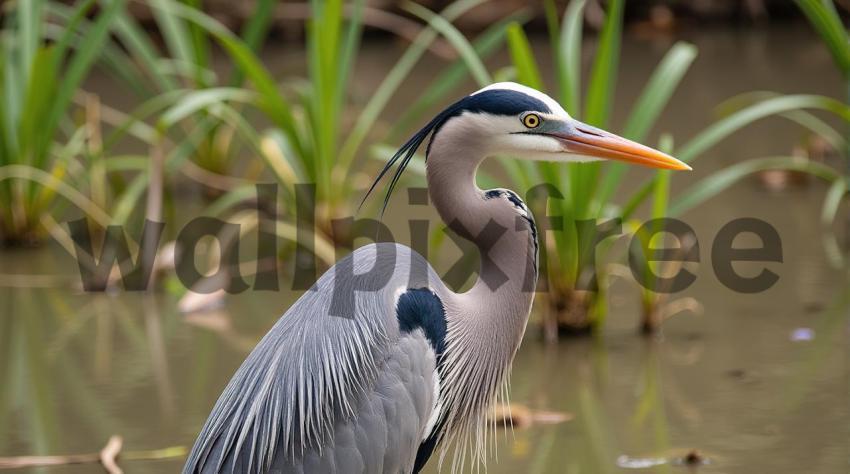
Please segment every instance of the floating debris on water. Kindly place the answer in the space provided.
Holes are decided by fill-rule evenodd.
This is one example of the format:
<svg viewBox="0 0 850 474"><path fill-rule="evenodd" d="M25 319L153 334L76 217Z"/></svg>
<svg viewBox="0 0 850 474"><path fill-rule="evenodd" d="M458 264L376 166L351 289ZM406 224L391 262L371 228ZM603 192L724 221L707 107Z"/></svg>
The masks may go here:
<svg viewBox="0 0 850 474"><path fill-rule="evenodd" d="M191 291L187 291L185 295L180 299L177 306L180 312L185 314L197 312L202 312L220 308L224 306L224 299L227 293L222 289L218 289L210 293L202 293Z"/></svg>
<svg viewBox="0 0 850 474"><path fill-rule="evenodd" d="M488 422L493 423L497 426L502 427L525 428L534 424L558 424L572 420L574 417L571 413L541 410L535 410L523 405L517 404L495 404L491 409L488 415Z"/></svg>
<svg viewBox="0 0 850 474"><path fill-rule="evenodd" d="M119 457L125 461L136 460L162 460L184 458L189 452L185 446L176 446L159 449L135 451L123 451L123 438L118 435L112 435L106 444L99 452L79 454L0 457L0 470L48 467L99 463L108 474L122 474L123 470L118 464Z"/></svg>
<svg viewBox="0 0 850 474"><path fill-rule="evenodd" d="M669 460L662 457L633 457L626 455L622 455L617 458L616 462L618 467L633 469L642 469L667 464Z"/></svg>
<svg viewBox="0 0 850 474"><path fill-rule="evenodd" d="M209 311L222 308L225 302L226 292L224 289L229 278L226 271L222 271L213 276L202 279L186 292L178 302L177 306L179 311L184 314Z"/></svg>
<svg viewBox="0 0 850 474"><path fill-rule="evenodd" d="M725 374L732 378L739 379L746 378L747 374L746 370L739 368L735 368L737 369L731 369L725 372L727 373Z"/></svg>
<svg viewBox="0 0 850 474"><path fill-rule="evenodd" d="M696 449L692 449L679 455L635 457L624 455L619 456L616 460L617 467L631 469L644 469L667 464L692 467L710 464L709 458ZM681 449L676 451L682 453Z"/></svg>
<svg viewBox="0 0 850 474"><path fill-rule="evenodd" d="M688 453L681 457L675 458L672 463L679 465L694 466L704 465L709 464L709 459L697 450L692 448Z"/></svg>
<svg viewBox="0 0 850 474"><path fill-rule="evenodd" d="M809 341L813 340L815 337L815 331L811 328L802 327L800 328L796 328L792 331L790 336L790 340L794 342Z"/></svg>

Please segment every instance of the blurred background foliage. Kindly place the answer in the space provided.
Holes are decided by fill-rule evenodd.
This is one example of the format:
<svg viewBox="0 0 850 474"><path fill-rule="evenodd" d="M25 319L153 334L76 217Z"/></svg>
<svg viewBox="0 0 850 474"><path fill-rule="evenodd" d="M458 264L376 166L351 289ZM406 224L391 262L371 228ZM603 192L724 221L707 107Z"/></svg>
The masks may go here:
<svg viewBox="0 0 850 474"><path fill-rule="evenodd" d="M709 302L637 288L626 266L629 251L623 245L647 219L705 212L743 179L774 192L769 199L785 203L805 234L802 243L825 248L826 263L809 256L791 290L812 293L805 304L818 345L791 350L764 337L786 337L786 327L769 318L734 321L734 334L688 334L605 347L597 338L578 339L566 348L532 346L518 355L514 391L519 400L573 410L578 438L553 429L519 433L503 472L544 472L564 452L567 472L607 472L661 460L660 473L685 454L672 452L677 428L727 433L726 419L703 419L677 377L706 395L718 385L700 385L715 372L741 383L748 392L723 391L715 402L734 412L742 399L770 400L796 430L796 414L831 417L828 410L803 411L827 370L841 365L839 336L846 334L850 164L850 56L846 0L562 1L521 2L508 0L307 2L196 0L10 0L0 4L0 259L0 381L0 441L0 451L53 452L58 445L73 451L90 449L90 440L67 436L62 421L100 439L121 430L124 422L146 427L134 439L162 447L143 414L127 413L127 406L154 404L161 433L175 433L174 444L189 443L230 373L294 296L189 292L175 281L172 243L162 242L156 265L160 284L144 294L121 292L120 275L113 271L110 293L79 296L76 268L64 267L55 274L36 274L31 268L56 270L56 248L72 256L77 253L66 222L85 216L99 241L107 225L122 225L134 256L142 254L138 240L146 219L168 222L164 239L170 241L185 221L201 214L239 223L242 236L264 229L280 238L275 264L291 280L299 226L297 201L316 209L306 234L319 269L327 267L354 245L358 229L333 223L344 217L378 217L381 199L370 200L357 212L363 193L388 156L432 114L462 94L496 80L515 80L549 92L575 117L663 149L686 161L699 160L689 177L596 163L561 166L505 160L481 170L481 187L510 186L522 194L543 182L559 192L525 196L537 216L563 216L564 230L550 233L541 254L548 276L535 304L534 324L550 343L565 335L603 334L617 293L632 326L654 335L671 315L714 305L714 315L749 315L749 299L719 297ZM769 23L791 23L816 33L844 90L829 97L802 91L786 94L760 89L719 100L687 136L674 135L659 125L693 99L677 92L707 53L678 33L695 27L746 28ZM793 146L784 155L728 154L727 142L767 121L767 141L780 121L791 123ZM663 53L638 76L625 68L624 41L663 38ZM586 219L601 223L622 217L625 237L603 240L596 249L579 243L596 241L595 228L580 237L571 220ZM449 243L440 227L430 235L431 256L438 266ZM778 298L757 305L789 325L798 321L780 314L790 301ZM423 159L420 154L403 184L422 187ZM368 43L393 52L377 63L361 54ZM294 52L297 67L275 64L281 43ZM137 459L180 458L183 450L136 453ZM776 451L817 451L798 436ZM655 453L634 459L617 457L624 445ZM255 183L277 183L277 195L257 198ZM752 372L737 365L757 364L766 352L776 364ZM364 85L357 73L380 67L375 84ZM815 183L812 197L792 194L798 183ZM200 246L210 269L221 253ZM109 77L109 89L90 86L93 76ZM242 262L247 276L269 262ZM409 211L391 204L387 222ZM438 66L421 74L422 60L435 58ZM752 344L752 362L737 355ZM816 394L831 401L836 391L824 390ZM830 452L807 462L831 462ZM550 376L558 370L566 374L563 383ZM749 195L753 206L769 198ZM213 313L181 314L212 307ZM634 94L615 93L626 84ZM234 307L237 319L220 308Z"/></svg>
<svg viewBox="0 0 850 474"><path fill-rule="evenodd" d="M626 17L638 28L669 29L692 18L722 18L755 21L768 15L794 17L782 2L687 2L605 2L578 0L563 7L553 0L532 9L513 2L486 2L487 14L497 17L477 25L457 21L484 10L484 0L464 0L446 5L320 1L303 4L262 0L227 9L226 3L169 0L60 2L37 0L4 4L2 43L3 110L0 167L0 234L7 245L37 244L50 235L70 251L74 248L60 222L79 211L98 227L126 224L131 242L145 218L159 221L183 208L175 202L183 183L197 183L204 197L196 206L202 213L237 221L243 235L264 224L294 249L298 198L316 210L308 234L321 268L334 263L336 247L351 247L355 230L333 222L351 215L379 161L437 106L447 103L469 78L481 87L496 80L515 80L548 92L559 99L571 115L597 126L608 127L620 71L620 48ZM522 191L544 182L563 195L532 204L539 211L563 217L566 223L541 250L548 275L542 318L550 341L560 332L585 332L603 323L606 311L607 264L611 242L603 240L597 250L595 228L582 236L572 221L623 218L626 229L637 229L640 218L677 215L713 197L743 177L766 170L813 174L830 184L821 212L824 227L831 225L847 191L847 164L836 167L802 156L773 156L737 163L699 180L671 197L668 173L660 172L621 189L629 171L619 163L560 165L503 160L504 174ZM846 98L754 92L731 98L719 107L718 119L690 138L667 137L658 144L685 161L693 161L735 132L764 117L781 116L798 123L847 162L849 111ZM670 47L635 100L620 134L644 142L699 52L695 46L681 40ZM364 28L371 34L395 36L410 44L369 96L353 98L348 88ZM378 126L388 102L403 86L415 64L429 51L452 59L396 123ZM800 0L796 5L822 37L841 73L848 77L848 40L837 7L828 1ZM276 79L258 54L269 35L294 35L303 42L306 76ZM81 87L91 67L101 67L117 78L134 97L131 111L112 108ZM526 30L546 30L555 80L544 81ZM279 185L272 213L261 217L244 210L256 198L254 184L271 179ZM662 297L642 290L643 328L654 331ZM510 63L493 69L486 59L501 47L509 53ZM586 25L599 31L593 49L583 47ZM583 54L591 54L590 76L582 79ZM295 34L282 18L298 20ZM649 213L639 212L648 201Z"/></svg>

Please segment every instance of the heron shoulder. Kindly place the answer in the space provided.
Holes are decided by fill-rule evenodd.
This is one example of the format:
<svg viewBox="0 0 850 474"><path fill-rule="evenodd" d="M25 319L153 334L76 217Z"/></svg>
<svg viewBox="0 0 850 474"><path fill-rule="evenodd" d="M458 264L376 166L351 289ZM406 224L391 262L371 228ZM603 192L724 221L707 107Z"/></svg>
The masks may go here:
<svg viewBox="0 0 850 474"><path fill-rule="evenodd" d="M400 332L405 333L410 333L420 328L432 347L439 361L445 349L445 340L447 328L445 308L439 296L428 288L410 288L399 295L396 305L396 314L399 324Z"/></svg>

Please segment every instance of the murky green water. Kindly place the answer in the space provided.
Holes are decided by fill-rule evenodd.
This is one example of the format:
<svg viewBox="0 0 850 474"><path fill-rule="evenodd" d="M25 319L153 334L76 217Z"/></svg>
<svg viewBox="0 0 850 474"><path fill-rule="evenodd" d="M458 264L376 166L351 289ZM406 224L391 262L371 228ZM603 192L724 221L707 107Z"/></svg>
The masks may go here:
<svg viewBox="0 0 850 474"><path fill-rule="evenodd" d="M533 322L513 367L512 400L534 409L567 412L574 419L557 425L538 424L498 435L498 460L489 461L489 472L601 473L629 471L617 464L627 456L644 461L679 456L694 448L711 460L700 471L716 473L841 473L850 471L850 427L848 369L850 286L847 264L829 259L818 217L825 189L818 183L771 194L753 180L740 184L685 217L700 238L701 254L697 283L675 298L692 297L704 307L699 315L683 314L666 321L662 335L651 340L637 335L638 296L633 284L620 280L611 288L612 312L604 335L594 339L566 339L556 346L543 346ZM249 292L229 298L221 312L188 317L178 314L170 294L90 294L67 288L75 279L75 264L60 248L0 252L0 456L95 452L111 434L123 435L127 452L190 445L221 390L251 348L297 295L290 292ZM712 119L712 106L735 93L753 90L818 93L841 97L840 81L821 45L800 26L762 31L711 31L683 36L700 47L700 56L658 127L684 140ZM762 218L778 229L783 242L784 262L767 266L781 277L776 285L762 294L745 295L732 292L715 279L710 260L711 243L720 227L734 217ZM722 166L748 157L787 153L801 134L792 124L774 120L756 125L718 147L700 161L690 175L676 175L673 187L680 187ZM623 79L618 86L619 118L670 44L668 39L630 39L623 47ZM367 43L354 92L367 93L386 68L386 45ZM183 459L157 461L121 461L126 473L177 472ZM424 64L393 105L392 117L420 90L434 62ZM298 70L296 54L285 48L270 50L267 57L279 72ZM96 464L31 470L44 473L97 472ZM120 92L95 79L107 102L121 104ZM812 328L813 340L794 342L790 336L796 328ZM665 464L647 468L645 472L685 472L685 467Z"/></svg>

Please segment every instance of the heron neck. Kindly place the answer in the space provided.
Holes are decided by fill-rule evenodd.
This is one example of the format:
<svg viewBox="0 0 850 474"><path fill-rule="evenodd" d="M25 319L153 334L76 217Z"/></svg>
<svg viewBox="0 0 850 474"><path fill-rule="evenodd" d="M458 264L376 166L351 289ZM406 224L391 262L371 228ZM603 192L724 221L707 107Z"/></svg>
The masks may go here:
<svg viewBox="0 0 850 474"><path fill-rule="evenodd" d="M454 295L458 316L469 329L505 340L505 347L510 349L510 359L523 334L530 310L537 276L535 235L531 232L530 221L522 216L516 205L502 196L487 196L475 183L476 170L486 156L473 154L476 147L461 148L436 141L432 146L427 163L427 178L431 199L440 216L450 229L476 246L479 250L481 262L476 282L468 292Z"/></svg>
<svg viewBox="0 0 850 474"><path fill-rule="evenodd" d="M451 129L439 131L432 141L426 164L429 193L433 204L448 227L475 245L481 256L481 264L476 282L466 293L455 293L441 284L434 287L442 296L446 319L446 347L441 369L441 387L446 387L440 396L445 411L442 417L446 424L441 436L473 443L477 454L481 454L486 434L482 429L487 408L493 400L508 393L505 386L512 361L524 333L531 307L536 279L536 242L527 221L518 222L522 217L515 205L500 195L487 196L476 184L475 178L478 167L487 156L488 143L475 138L486 135L474 133L474 123L465 123L462 116Z"/></svg>

